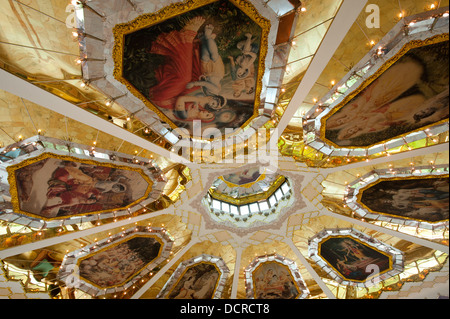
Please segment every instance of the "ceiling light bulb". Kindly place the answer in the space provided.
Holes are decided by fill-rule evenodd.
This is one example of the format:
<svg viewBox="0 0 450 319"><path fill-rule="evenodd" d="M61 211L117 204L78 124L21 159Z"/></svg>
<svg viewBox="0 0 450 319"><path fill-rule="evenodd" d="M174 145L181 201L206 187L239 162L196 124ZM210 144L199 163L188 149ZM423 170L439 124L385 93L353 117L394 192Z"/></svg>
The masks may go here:
<svg viewBox="0 0 450 319"><path fill-rule="evenodd" d="M301 10L301 12L306 12L307 11L306 7L302 7Z"/></svg>

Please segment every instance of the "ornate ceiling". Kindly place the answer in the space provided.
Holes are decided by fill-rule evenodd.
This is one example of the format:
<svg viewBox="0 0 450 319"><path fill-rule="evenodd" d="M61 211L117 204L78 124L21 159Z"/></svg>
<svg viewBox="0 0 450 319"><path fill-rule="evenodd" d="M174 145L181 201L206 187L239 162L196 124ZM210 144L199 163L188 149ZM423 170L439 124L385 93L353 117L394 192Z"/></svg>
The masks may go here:
<svg viewBox="0 0 450 319"><path fill-rule="evenodd" d="M85 299L270 299L440 298L448 295L448 1L441 1L279 0L206 0L168 1L120 0L96 1L7 0L0 2L0 192L0 298Z"/></svg>

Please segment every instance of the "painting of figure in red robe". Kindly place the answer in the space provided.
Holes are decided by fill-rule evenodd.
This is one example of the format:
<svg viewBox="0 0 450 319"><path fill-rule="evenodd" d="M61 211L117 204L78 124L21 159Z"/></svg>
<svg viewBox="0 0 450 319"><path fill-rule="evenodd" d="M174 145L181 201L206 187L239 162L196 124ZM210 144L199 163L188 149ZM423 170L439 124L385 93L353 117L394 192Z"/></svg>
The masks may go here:
<svg viewBox="0 0 450 319"><path fill-rule="evenodd" d="M140 98L144 97L159 113L164 115L163 119L168 120L178 127L187 129L193 135L193 121L199 121L202 131L208 128L217 128L225 135L225 128L238 129L255 114L255 94L259 82L258 71L260 59L262 28L241 10L233 1L219 0L125 35L123 55L123 78L135 88Z"/></svg>
<svg viewBox="0 0 450 319"><path fill-rule="evenodd" d="M448 176L444 177L436 177L429 178L410 178L391 180L384 180L364 190L361 197L361 202L372 211L376 213L385 214L402 218L431 222L437 222L444 221L449 219L449 181Z"/></svg>
<svg viewBox="0 0 450 319"><path fill-rule="evenodd" d="M124 209L146 197L150 191L152 182L142 172L124 166L116 167L112 165L106 165L99 162L81 160L73 157L64 156L54 157L50 154L45 154L42 158L15 170L13 174L15 180L18 204L22 212L44 219L67 218L74 215L89 214Z"/></svg>
<svg viewBox="0 0 450 319"><path fill-rule="evenodd" d="M385 71L374 81L347 103L325 120L325 138L338 146L361 147L366 147L392 139L445 120L449 119L449 40L442 42L411 49Z"/></svg>
<svg viewBox="0 0 450 319"><path fill-rule="evenodd" d="M390 270L391 265L390 261L391 257L357 240L350 236L329 237L320 243L319 254L333 269L339 273L341 277L347 280L363 282L369 278L386 271Z"/></svg>
<svg viewBox="0 0 450 319"><path fill-rule="evenodd" d="M290 270L284 265L274 262L265 262L259 266L252 274L254 286L254 293L255 299L296 299L300 292L298 288L290 274Z"/></svg>

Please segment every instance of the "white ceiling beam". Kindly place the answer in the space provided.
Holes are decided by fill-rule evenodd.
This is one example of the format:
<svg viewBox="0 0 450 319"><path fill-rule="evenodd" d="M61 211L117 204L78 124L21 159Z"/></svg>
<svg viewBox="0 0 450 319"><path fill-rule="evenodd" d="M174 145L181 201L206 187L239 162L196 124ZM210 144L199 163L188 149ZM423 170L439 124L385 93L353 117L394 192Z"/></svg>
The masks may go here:
<svg viewBox="0 0 450 319"><path fill-rule="evenodd" d="M97 116L75 105L16 76L4 70L0 69L0 89L15 95L79 122L85 124L117 138L121 139L154 153L167 158L172 161L188 165L190 162L184 158L150 142L120 127Z"/></svg>
<svg viewBox="0 0 450 319"><path fill-rule="evenodd" d="M335 17L314 57L294 95L287 107L275 131L271 138L278 141L281 136L300 106L305 100L307 96L315 84L343 40L365 6L368 0L344 0L338 12Z"/></svg>

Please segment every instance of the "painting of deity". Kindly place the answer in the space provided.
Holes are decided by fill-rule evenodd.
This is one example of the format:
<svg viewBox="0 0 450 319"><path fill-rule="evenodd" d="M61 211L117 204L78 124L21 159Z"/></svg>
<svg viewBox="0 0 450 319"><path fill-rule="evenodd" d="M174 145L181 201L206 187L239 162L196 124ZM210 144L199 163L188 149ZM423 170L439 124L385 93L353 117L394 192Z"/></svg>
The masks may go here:
<svg viewBox="0 0 450 319"><path fill-rule="evenodd" d="M449 183L448 176L444 177L435 177L429 178L421 178L419 177L389 180L384 180L374 185L370 186L362 192L359 201L373 212L383 214L396 216L403 218L431 222L437 222L449 219Z"/></svg>
<svg viewBox="0 0 450 319"><path fill-rule="evenodd" d="M339 236L337 237L331 237L320 243L319 250L319 256L325 260L333 269L339 273L341 277L347 280L363 282L365 281L374 274L374 269L378 270L376 274L380 274L391 269L391 257L357 240L351 236Z"/></svg>
<svg viewBox="0 0 450 319"><path fill-rule="evenodd" d="M243 185L254 182L261 176L259 167L254 167L242 171L242 172L224 175L223 179L228 182L237 185Z"/></svg>
<svg viewBox="0 0 450 319"><path fill-rule="evenodd" d="M79 159L74 157L63 156L47 153L29 161L25 161L16 165L8 167L9 177L13 204L17 204L19 212L36 217L49 220L57 218L69 218L70 216L91 214L124 209L131 206L147 197L151 190L152 182L140 169Z"/></svg>
<svg viewBox="0 0 450 319"><path fill-rule="evenodd" d="M162 245L155 237L145 236L137 236L123 241L118 244L87 256L80 261L78 265L80 278L89 282L100 288L107 288L120 286L124 284L159 256Z"/></svg>
<svg viewBox="0 0 450 319"><path fill-rule="evenodd" d="M254 290L254 295L255 299L296 299L300 292L292 276L288 267L277 262L269 262L271 261L263 263L255 269L252 274Z"/></svg>
<svg viewBox="0 0 450 319"><path fill-rule="evenodd" d="M189 11L165 18L166 13L176 9L177 4L151 16L145 15L126 25L131 27L138 26L135 32L120 33L122 25L116 26L116 39L122 40L123 35L122 60L115 63L121 67L121 74L116 74L116 78L124 84L164 121L176 127L184 128L193 135L193 122L199 121L202 131L208 128L217 128L224 134L226 128L238 129L256 114L258 94L263 70L260 66L263 60L262 47L266 46L262 28L256 21L262 21L262 18L254 19L248 15L257 16L255 9L248 10L252 5L244 0L193 1L189 0L183 8L192 7ZM144 27L140 23L147 18L151 21ZM248 9L242 11L241 5Z"/></svg>
<svg viewBox="0 0 450 319"><path fill-rule="evenodd" d="M410 49L390 66L389 62L385 65L386 69L372 82L348 101L344 101L342 106L322 119L322 128L325 139L340 147L368 147L392 139L449 119L449 41L447 40Z"/></svg>
<svg viewBox="0 0 450 319"><path fill-rule="evenodd" d="M212 299L221 274L215 265L206 262L202 262L187 268L168 295L167 299Z"/></svg>

